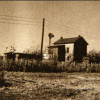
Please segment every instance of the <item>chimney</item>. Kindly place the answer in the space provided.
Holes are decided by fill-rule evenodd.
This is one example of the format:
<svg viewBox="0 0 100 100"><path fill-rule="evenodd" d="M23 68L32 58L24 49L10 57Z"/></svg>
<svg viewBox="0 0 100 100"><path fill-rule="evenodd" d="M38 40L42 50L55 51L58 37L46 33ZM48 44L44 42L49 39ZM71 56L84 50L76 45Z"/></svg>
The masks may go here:
<svg viewBox="0 0 100 100"><path fill-rule="evenodd" d="M63 39L63 37L60 38Z"/></svg>
<svg viewBox="0 0 100 100"><path fill-rule="evenodd" d="M78 37L81 37L79 34Z"/></svg>

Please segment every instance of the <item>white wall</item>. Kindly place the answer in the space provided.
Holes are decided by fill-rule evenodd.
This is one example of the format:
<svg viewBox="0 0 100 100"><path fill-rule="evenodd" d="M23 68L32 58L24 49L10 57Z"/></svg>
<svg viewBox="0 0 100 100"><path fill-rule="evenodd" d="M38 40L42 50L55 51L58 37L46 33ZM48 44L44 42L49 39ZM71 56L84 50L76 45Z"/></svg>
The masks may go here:
<svg viewBox="0 0 100 100"><path fill-rule="evenodd" d="M69 55L70 59L69 60L73 59L74 47L74 43L70 43L72 44L65 44L65 59L67 62L67 58ZM69 48L69 53L67 53L67 48Z"/></svg>

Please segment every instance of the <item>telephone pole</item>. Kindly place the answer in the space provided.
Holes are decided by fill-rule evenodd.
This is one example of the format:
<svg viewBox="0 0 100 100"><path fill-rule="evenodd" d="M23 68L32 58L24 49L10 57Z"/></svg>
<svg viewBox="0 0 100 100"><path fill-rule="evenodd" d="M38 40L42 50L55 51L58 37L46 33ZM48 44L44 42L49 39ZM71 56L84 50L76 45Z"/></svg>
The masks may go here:
<svg viewBox="0 0 100 100"><path fill-rule="evenodd" d="M41 61L43 57L43 46L44 34L44 30L45 22L45 18L43 18L43 24L42 29L42 33L41 46Z"/></svg>

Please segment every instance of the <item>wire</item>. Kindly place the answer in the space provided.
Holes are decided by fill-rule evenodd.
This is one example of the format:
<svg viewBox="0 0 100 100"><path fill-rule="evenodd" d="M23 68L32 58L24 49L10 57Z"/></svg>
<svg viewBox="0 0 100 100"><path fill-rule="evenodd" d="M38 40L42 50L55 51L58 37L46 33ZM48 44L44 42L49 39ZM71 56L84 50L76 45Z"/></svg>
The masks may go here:
<svg viewBox="0 0 100 100"><path fill-rule="evenodd" d="M23 20L11 19L4 18L0 18L0 19L9 20L19 21L30 22L37 22L35 21L29 21ZM43 22L39 22L37 23L41 23Z"/></svg>
<svg viewBox="0 0 100 100"><path fill-rule="evenodd" d="M22 17L16 16L4 15L0 15L1 16L12 17L19 18L30 19L36 19L38 18L34 18Z"/></svg>
<svg viewBox="0 0 100 100"><path fill-rule="evenodd" d="M61 29L53 26L51 26L53 29L59 31L59 30L63 32L66 33L75 33L76 30L60 30ZM92 39L97 38L98 38L99 40L100 36L96 36L98 37L90 35L89 37ZM90 32L89 32L89 34L94 34ZM46 26L49 28L49 25ZM87 33L88 35L88 32Z"/></svg>
<svg viewBox="0 0 100 100"><path fill-rule="evenodd" d="M53 22L53 25L51 24L52 22L50 20L46 20L47 22L51 22L51 23L46 23L46 24L48 26L48 25L51 25L51 26L53 29L56 29L57 31L59 31L58 29L60 29L60 28L65 27L65 28L70 28L69 26L66 27L66 26L63 25L60 25L60 24L56 23ZM21 18L21 19L37 19L37 18L28 18L28 17L10 16L10 15L0 15L0 16L3 16L3 17L13 17L14 18L15 17L15 18ZM35 24L13 23L12 22L0 22L0 23L6 23L6 24L35 25L36 23ZM27 20L7 19L7 18L0 18L0 19L4 19L4 20L14 20L14 21L26 21L26 22L35 22L35 21L26 21ZM68 33L71 32L71 33L76 31L81 31L81 30L77 29L76 30L75 29L73 30L71 26L71 30L63 30L63 32L66 32ZM56 28L54 27L54 23L56 25ZM89 34L94 34L89 32ZM100 38L100 37L95 37L95 38ZM39 23L41 23L40 21ZM61 30L60 31L61 31ZM88 32L87 32L88 33Z"/></svg>
<svg viewBox="0 0 100 100"><path fill-rule="evenodd" d="M56 28L53 28L54 30L59 32L62 33L60 32L65 33L67 33L69 35L74 33L72 32L68 30L69 31L60 30ZM48 25L47 28L49 28Z"/></svg>
<svg viewBox="0 0 100 100"><path fill-rule="evenodd" d="M66 26L58 24L59 23L53 23L55 22L51 23L46 23L49 25L54 25L54 24L58 27L66 27ZM50 22L48 20L45 21Z"/></svg>
<svg viewBox="0 0 100 100"><path fill-rule="evenodd" d="M1 23L11 24L15 24L26 25L36 25L34 24L27 24L21 23L17 23L5 22L0 22ZM41 26L41 25L40 24L40 26Z"/></svg>
<svg viewBox="0 0 100 100"><path fill-rule="evenodd" d="M72 29L70 30L76 30L74 31L78 30L76 31L83 31L79 29L75 29L71 27L62 25L57 25L59 24L56 25L48 23L46 24L49 25L52 27L53 26L54 28L54 26L58 28L61 28L65 30L65 28L71 29L70 28ZM67 31L68 31L68 30L67 29Z"/></svg>
<svg viewBox="0 0 100 100"><path fill-rule="evenodd" d="M52 28L57 30L60 29L61 29L61 27L57 27L51 26ZM45 26L50 27L48 24ZM64 30L62 31L67 32L69 30L64 31Z"/></svg>
<svg viewBox="0 0 100 100"><path fill-rule="evenodd" d="M72 33L73 32L76 31L80 32L79 31L81 32L82 30L78 28L75 29L71 27L66 26L68 27L63 26L65 25L60 25L56 23L55 22L56 26L59 26L55 28L62 28L62 26L66 28L71 28ZM47 23L49 24L47 25L51 25L49 26L54 27L54 24ZM96 29L96 30L100 30L100 29ZM69 31L68 29L67 31ZM53 23L54 23L54 22L53 21Z"/></svg>
<svg viewBox="0 0 100 100"><path fill-rule="evenodd" d="M76 31L76 30L81 32L82 30L77 27L76 29L75 29L72 27L67 26L56 23L49 20L46 20L46 21L51 23L47 23L48 25L53 26L55 26L59 28L63 27L67 28L71 28L71 30L75 30ZM99 28L95 30L100 30ZM78 23L77 25L79 25ZM54 25L54 24L55 24L56 25ZM76 27L76 24L75 25Z"/></svg>
<svg viewBox="0 0 100 100"><path fill-rule="evenodd" d="M70 28L69 26L62 25L57 23L46 20L48 22L52 22L50 23L46 23L50 25L54 25L54 24L59 27L63 27L67 28L65 27Z"/></svg>

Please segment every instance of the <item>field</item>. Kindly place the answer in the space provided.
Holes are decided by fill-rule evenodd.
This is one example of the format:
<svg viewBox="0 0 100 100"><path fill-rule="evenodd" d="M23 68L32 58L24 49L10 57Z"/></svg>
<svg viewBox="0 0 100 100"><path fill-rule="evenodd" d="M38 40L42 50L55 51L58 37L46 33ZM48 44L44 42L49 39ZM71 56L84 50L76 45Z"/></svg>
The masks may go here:
<svg viewBox="0 0 100 100"><path fill-rule="evenodd" d="M37 73L19 72L5 72L4 79L5 79L5 83L8 84L9 82L9 86L6 86L0 87L0 100L100 100L100 74L98 73L62 73Z"/></svg>

